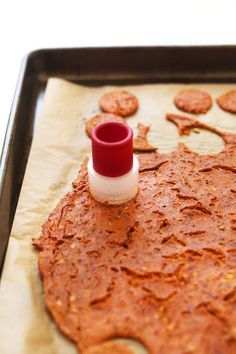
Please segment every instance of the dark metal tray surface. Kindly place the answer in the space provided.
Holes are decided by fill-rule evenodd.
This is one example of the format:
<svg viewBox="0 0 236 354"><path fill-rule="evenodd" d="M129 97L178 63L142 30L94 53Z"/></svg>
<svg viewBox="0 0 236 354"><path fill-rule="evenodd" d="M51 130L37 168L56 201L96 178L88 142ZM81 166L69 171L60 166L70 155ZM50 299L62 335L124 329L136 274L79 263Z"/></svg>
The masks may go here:
<svg viewBox="0 0 236 354"><path fill-rule="evenodd" d="M236 82L236 46L191 46L185 47L178 46L174 47L129 47L95 48L45 49L35 51L29 54L23 61L11 110L0 163L0 271L1 271L22 183L33 136L38 117L38 113L42 102L46 84L49 77L58 77L89 86L100 86L110 84L120 85L125 84L156 83L166 83L223 82L227 83Z"/></svg>

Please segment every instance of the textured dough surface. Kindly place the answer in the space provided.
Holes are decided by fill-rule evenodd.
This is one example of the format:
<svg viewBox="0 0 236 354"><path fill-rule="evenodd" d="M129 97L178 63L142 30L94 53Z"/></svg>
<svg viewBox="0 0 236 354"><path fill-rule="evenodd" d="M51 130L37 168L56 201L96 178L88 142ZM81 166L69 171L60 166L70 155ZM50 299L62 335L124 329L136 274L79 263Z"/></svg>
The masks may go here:
<svg viewBox="0 0 236 354"><path fill-rule="evenodd" d="M231 90L218 97L217 98L216 100L219 106L219 107L228 112L235 113L236 113L236 90Z"/></svg>
<svg viewBox="0 0 236 354"><path fill-rule="evenodd" d="M42 235L35 243L40 251L39 260L39 268L43 281L46 301L48 308L62 332L75 342L81 353L85 353L89 348L112 338L129 337L139 340L146 346L150 354L179 354L191 352L206 354L218 352L232 354L236 351L236 191L236 136L221 133L217 130L190 118L171 115L171 119L179 128L182 133L194 127L212 130L221 135L225 143L225 149L220 154L200 156L182 145L174 152L167 154L148 153L140 156L140 189L137 198L122 206L111 207L99 204L91 198L87 182L86 159L83 164L78 178L73 184L73 191L64 197L43 226Z"/></svg>
<svg viewBox="0 0 236 354"><path fill-rule="evenodd" d="M101 110L105 112L115 114L119 116L126 117L127 117L133 114L137 111L138 107L138 101L136 97L131 93L126 91L113 91L111 92L106 94L102 96L99 102Z"/></svg>
<svg viewBox="0 0 236 354"><path fill-rule="evenodd" d="M101 113L86 120L85 127L86 134L90 137L92 131L98 124L111 121L115 121L121 123L126 123L124 119L121 117L117 116L113 114L103 113Z"/></svg>
<svg viewBox="0 0 236 354"><path fill-rule="evenodd" d="M124 86L118 88L114 86L95 87L88 87L74 84L64 80L54 78L49 80L44 97L40 96L38 107L39 115L19 201L9 243L1 280L0 293L0 354L77 354L76 346L64 336L60 332L45 307L42 287L42 283L39 277L37 264L38 252L31 246L32 237L36 237L40 234L41 226L61 198L70 188L70 183L76 178L83 155L90 153L90 140L85 133L85 120L99 113L98 100L104 94L118 89L132 92L139 100L140 106L136 113L127 119L128 124L134 129L134 136L137 136L137 123L141 122L147 126L152 125L148 135L148 140L151 145L157 146L160 153L165 154L175 150L179 142L183 142L200 154L216 153L222 150L222 140L219 136L201 129L196 135L195 128L189 136L179 136L177 128L170 122L165 119L166 112L180 114L179 110L173 105L173 98L181 89L195 88L209 93L213 99L213 107L204 115L199 117L199 121L206 122L212 126L224 131L236 133L236 120L234 115L221 110L215 102L215 98L226 92L235 88L234 84L156 84ZM135 346L135 353L144 353L139 346ZM40 105L43 100L43 106L41 111Z"/></svg>
<svg viewBox="0 0 236 354"><path fill-rule="evenodd" d="M208 93L197 90L189 89L191 90L183 90L178 93L174 99L174 102L177 108L188 113L202 114L207 112L212 106L212 101L211 97Z"/></svg>
<svg viewBox="0 0 236 354"><path fill-rule="evenodd" d="M150 127L145 125L141 123L138 123L137 127L138 129L138 133L136 137L134 137L133 142L133 150L136 152L152 152L158 149L156 148L158 147L153 146L148 142L148 138L147 136L150 129Z"/></svg>
<svg viewBox="0 0 236 354"><path fill-rule="evenodd" d="M124 345L112 342L108 342L106 343L97 345L90 347L87 351L86 349L85 354L135 354L135 352L128 347Z"/></svg>

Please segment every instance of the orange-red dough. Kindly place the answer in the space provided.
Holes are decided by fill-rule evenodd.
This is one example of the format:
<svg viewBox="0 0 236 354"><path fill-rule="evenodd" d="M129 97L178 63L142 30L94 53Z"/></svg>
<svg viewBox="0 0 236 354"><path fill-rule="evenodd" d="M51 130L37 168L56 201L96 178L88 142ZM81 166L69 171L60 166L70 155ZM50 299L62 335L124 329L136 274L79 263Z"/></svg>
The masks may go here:
<svg viewBox="0 0 236 354"><path fill-rule="evenodd" d="M198 155L181 144L176 151L166 154L150 153L140 154L140 189L137 198L124 205L110 207L99 203L90 197L85 160L79 176L73 184L73 190L64 197L43 225L41 237L34 242L39 251L39 269L43 283L46 304L57 325L66 336L74 341L82 354L88 353L91 348L113 338L122 337L136 338L146 346L150 354L175 354L192 353L211 354L215 353L228 354L236 354L236 136L215 131L225 140L225 148L221 153L213 155ZM181 129L199 126L195 120L185 117ZM181 122L181 117L172 117L172 121L179 126ZM205 129L213 129L204 124Z"/></svg>
<svg viewBox="0 0 236 354"><path fill-rule="evenodd" d="M85 127L86 134L90 137L92 131L98 124L110 121L115 121L117 122L126 124L125 120L123 118L113 114L101 113L86 120Z"/></svg>
<svg viewBox="0 0 236 354"><path fill-rule="evenodd" d="M209 126L199 121L200 120L190 118L186 116L168 113L166 116L166 119L173 122L173 123L177 125L179 134L182 135L190 135L191 129L196 128L205 129L217 134L221 136L226 136L225 134L221 132L217 129L211 126Z"/></svg>
<svg viewBox="0 0 236 354"><path fill-rule="evenodd" d="M138 101L136 97L132 94L126 91L115 91L110 93L104 94L101 98L99 102L101 110L105 112L114 114L119 116L126 117L127 117L135 113L138 108Z"/></svg>
<svg viewBox="0 0 236 354"><path fill-rule="evenodd" d="M220 96L216 99L217 102L220 108L228 112L235 113L236 113L236 90L231 90Z"/></svg>
<svg viewBox="0 0 236 354"><path fill-rule="evenodd" d="M147 139L147 135L150 129L150 127L145 125L141 123L138 123L137 128L138 126L138 133L136 137L134 138L133 143L133 150L137 152L142 152L146 151L152 152L150 151L155 151L158 149L150 144L149 143Z"/></svg>
<svg viewBox="0 0 236 354"><path fill-rule="evenodd" d="M190 113L201 114L206 113L212 106L212 101L211 96L207 93L198 90L192 89L187 89L179 92L174 99L174 104L175 102L176 107L183 111Z"/></svg>
<svg viewBox="0 0 236 354"><path fill-rule="evenodd" d="M124 345L118 343L106 342L108 343L104 343L90 347L88 350L86 350L84 354L135 354L135 352L128 347Z"/></svg>

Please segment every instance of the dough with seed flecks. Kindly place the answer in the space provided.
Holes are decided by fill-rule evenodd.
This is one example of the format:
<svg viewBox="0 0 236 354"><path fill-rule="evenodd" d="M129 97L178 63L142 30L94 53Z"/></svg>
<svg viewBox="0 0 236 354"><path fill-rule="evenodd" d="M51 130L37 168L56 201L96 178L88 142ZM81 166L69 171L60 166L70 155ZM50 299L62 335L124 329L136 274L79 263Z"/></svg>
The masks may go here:
<svg viewBox="0 0 236 354"><path fill-rule="evenodd" d="M99 203L90 197L85 159L78 178L73 184L73 190L64 197L53 211L43 226L41 236L34 243L39 250L39 268L43 283L46 304L57 325L66 336L75 342L80 352L84 354L93 346L118 337L137 339L146 346L150 354L169 354L197 352L202 354L217 353L236 354L236 316L235 312L236 292L236 135L217 132L224 140L226 146L222 152L212 155L198 155L181 144L177 150L167 154L147 153L139 155L140 169L139 193L135 199L124 205L110 207ZM187 117L181 122L181 117L172 116L172 121L184 131L199 126L200 122ZM203 129L215 129L204 125Z"/></svg>
<svg viewBox="0 0 236 354"><path fill-rule="evenodd" d="M125 120L123 118L113 114L101 113L100 113L86 120L85 127L86 134L90 137L92 131L98 124L106 122L113 121L126 124Z"/></svg>
<svg viewBox="0 0 236 354"><path fill-rule="evenodd" d="M108 343L104 343L97 345L91 347L86 350L84 354L135 354L133 350L122 344L110 342L106 342Z"/></svg>
<svg viewBox="0 0 236 354"><path fill-rule="evenodd" d="M113 91L102 96L99 102L101 110L105 112L115 114L119 116L126 117L127 117L133 114L137 111L138 107L138 101L136 97L132 94L126 91Z"/></svg>
<svg viewBox="0 0 236 354"><path fill-rule="evenodd" d="M201 114L206 113L212 106L212 101L211 97L208 93L204 92L194 89L186 89L179 92L174 99L174 104L175 102L176 107L183 111L190 113Z"/></svg>
<svg viewBox="0 0 236 354"><path fill-rule="evenodd" d="M220 108L228 112L235 113L236 113L236 90L231 90L220 96L216 99L217 102Z"/></svg>
<svg viewBox="0 0 236 354"><path fill-rule="evenodd" d="M149 143L147 139L147 135L150 129L150 127L145 125L141 123L138 123L138 133L136 137L134 138L133 143L133 150L139 152L148 151L152 152L157 150L158 149L150 144Z"/></svg>

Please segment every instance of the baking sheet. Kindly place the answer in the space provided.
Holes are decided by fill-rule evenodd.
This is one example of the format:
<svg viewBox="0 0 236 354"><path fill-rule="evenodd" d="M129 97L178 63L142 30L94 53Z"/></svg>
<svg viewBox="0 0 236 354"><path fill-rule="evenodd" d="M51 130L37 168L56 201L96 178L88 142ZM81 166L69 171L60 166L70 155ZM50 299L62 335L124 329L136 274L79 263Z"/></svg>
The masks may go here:
<svg viewBox="0 0 236 354"><path fill-rule="evenodd" d="M31 245L32 237L39 237L41 225L64 194L70 190L72 181L76 178L81 160L84 155L90 153L90 142L84 131L84 120L99 111L97 102L103 93L115 89L110 86L96 88L84 87L53 78L48 83L40 119L32 146L29 160L10 239L0 287L0 354L7 354L72 354L76 353L75 346L60 334L45 308L43 297L42 287L37 268L37 253ZM211 94L213 100L220 94L236 86L228 84L197 84L193 85L173 84L154 84L150 85L129 86L123 87L138 96L140 104L137 114L127 119L130 126L136 131L137 121L152 125L149 137L150 143L158 146L161 153L174 150L180 140L198 153L216 153L222 149L223 145L221 138L209 132L203 131L197 134L193 132L189 137L179 137L176 126L165 120L165 113L181 113L173 104L173 98L178 91L186 86L196 87L206 91ZM214 100L214 107L205 115L199 116L200 120L225 131L236 133L236 116L220 110Z"/></svg>

